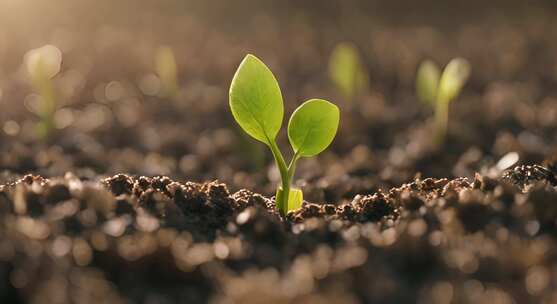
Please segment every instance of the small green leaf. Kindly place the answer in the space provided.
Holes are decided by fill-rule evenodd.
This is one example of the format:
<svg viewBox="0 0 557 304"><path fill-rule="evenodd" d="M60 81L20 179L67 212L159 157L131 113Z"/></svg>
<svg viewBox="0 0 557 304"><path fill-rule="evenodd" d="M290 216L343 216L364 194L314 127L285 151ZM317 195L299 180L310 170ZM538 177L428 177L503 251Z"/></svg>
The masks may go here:
<svg viewBox="0 0 557 304"><path fill-rule="evenodd" d="M444 70L439 83L439 87L438 91L437 102L441 102L448 103L458 96L462 88L465 84L470 74L471 67L467 60L460 58L455 58L448 63Z"/></svg>
<svg viewBox="0 0 557 304"><path fill-rule="evenodd" d="M283 102L281 91L277 81L272 73L266 65L256 57L252 55L247 55L241 63L232 81L229 94L229 103L234 118L244 131L254 138L270 146L275 139L281 127L284 113Z"/></svg>
<svg viewBox="0 0 557 304"><path fill-rule="evenodd" d="M285 211L284 210L284 214L286 214L290 211L300 209L303 201L303 193L301 189L298 189L294 188L289 190L289 194L287 204L288 205ZM282 187L277 188L276 199L277 203L278 202L282 200L282 196L284 195Z"/></svg>
<svg viewBox="0 0 557 304"><path fill-rule="evenodd" d="M434 106L435 105L440 75L440 69L433 61L429 60L424 60L420 65L417 72L416 81L416 90L418 98L424 103Z"/></svg>
<svg viewBox="0 0 557 304"><path fill-rule="evenodd" d="M305 102L295 110L289 121L288 130L288 136L295 153L301 156L307 157L317 155L329 146L333 140L336 134L338 128L340 116L340 112L337 106L325 100L319 99L312 99Z"/></svg>
<svg viewBox="0 0 557 304"><path fill-rule="evenodd" d="M335 48L331 54L329 65L329 76L338 89L340 90L344 97L350 101L355 95L367 89L369 82L369 77L364 67L357 48L353 44L347 43L340 43Z"/></svg>

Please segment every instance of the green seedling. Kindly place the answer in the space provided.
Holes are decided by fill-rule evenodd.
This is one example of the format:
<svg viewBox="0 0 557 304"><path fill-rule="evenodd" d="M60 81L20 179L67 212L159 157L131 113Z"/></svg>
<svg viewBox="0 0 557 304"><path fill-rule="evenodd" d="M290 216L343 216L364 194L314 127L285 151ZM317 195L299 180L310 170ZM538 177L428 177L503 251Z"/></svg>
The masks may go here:
<svg viewBox="0 0 557 304"><path fill-rule="evenodd" d="M416 92L419 100L428 105L434 107L436 103L437 90L441 72L439 68L433 61L429 60L424 60L420 65L417 72L416 83Z"/></svg>
<svg viewBox="0 0 557 304"><path fill-rule="evenodd" d="M231 83L229 95L229 103L233 117L240 126L248 135L265 144L270 148L281 176L281 183L276 192L276 201L278 210L282 215L286 215L288 211L298 209L301 205L304 196L300 189L292 189L291 184L295 171L297 161L302 157L309 157L317 155L329 146L335 137L338 127L340 116L340 112L337 106L323 99L311 99L305 102L296 109L290 118L288 125L288 137L293 150L293 156L288 166L276 142L276 138L281 128L284 115L284 110L282 94L278 83L272 72L263 62L253 55L247 55L241 63L236 72Z"/></svg>
<svg viewBox="0 0 557 304"><path fill-rule="evenodd" d="M45 45L43 47L31 50L26 54L24 59L26 67L31 79L32 85L41 97L41 101L39 106L38 113L40 120L37 126L37 132L40 138L47 139L54 128L54 117L57 107L57 99L52 79L60 72L62 59L62 53L58 48L52 45Z"/></svg>
<svg viewBox="0 0 557 304"><path fill-rule="evenodd" d="M348 43L340 43L335 48L331 54L329 62L329 76L331 80L345 99L351 104L356 95L365 92L368 88L369 80L369 76L365 68L358 50L355 45Z"/></svg>
<svg viewBox="0 0 557 304"><path fill-rule="evenodd" d="M442 144L446 135L448 125L449 105L452 100L456 99L469 77L471 69L470 65L467 60L460 58L455 58L449 62L441 75L440 70L436 64L430 60L426 60L419 66L416 79L416 93L418 97L422 102L431 106L435 112L433 141L436 146Z"/></svg>
<svg viewBox="0 0 557 304"><path fill-rule="evenodd" d="M163 46L156 51L155 60L156 72L161 81L161 94L162 96L171 98L177 95L179 89L177 77L177 66L173 50L169 47Z"/></svg>

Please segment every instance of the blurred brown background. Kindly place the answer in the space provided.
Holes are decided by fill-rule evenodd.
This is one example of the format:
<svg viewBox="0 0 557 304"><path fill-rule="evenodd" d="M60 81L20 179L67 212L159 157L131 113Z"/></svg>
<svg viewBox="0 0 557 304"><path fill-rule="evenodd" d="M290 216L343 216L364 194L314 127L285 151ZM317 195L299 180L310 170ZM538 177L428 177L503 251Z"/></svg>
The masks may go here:
<svg viewBox="0 0 557 304"><path fill-rule="evenodd" d="M279 79L288 111L309 97L327 98L346 108L344 102L327 77L327 63L331 51L338 42L349 41L358 45L370 76L370 92L358 99L360 117L343 116L357 127L344 127L332 148L317 159L304 161L299 176L305 180L315 180L327 175L344 176L352 170L368 176L382 176L372 185L394 185L409 180L419 171L428 176L469 176L511 151L520 151L523 161L538 162L553 152L554 110L557 82L556 4L552 1L260 1L58 1L0 0L0 84L2 169L17 173L37 172L49 176L76 170L82 177L123 172L152 175L163 174L198 180L218 178L238 187L260 187L277 178L268 168L272 161L265 148L244 137L232 121L227 105L227 90L235 68L246 53L255 53L267 63ZM449 145L439 167L420 156L405 162L396 161L415 136L413 132L432 115L414 99L414 80L416 67L423 58L431 58L442 65L455 56L467 57L473 68L472 77L452 115L459 141ZM62 71L55 79L60 103L56 118L59 130L50 143L38 143L32 129L34 124L32 89L22 67L23 56L28 50L52 43L63 51ZM155 51L162 45L171 46L176 56L181 93L175 102L148 95ZM345 169L334 166L328 171L321 165L342 161ZM364 165L351 163L358 155L370 161ZM392 175L393 162L400 175Z"/></svg>

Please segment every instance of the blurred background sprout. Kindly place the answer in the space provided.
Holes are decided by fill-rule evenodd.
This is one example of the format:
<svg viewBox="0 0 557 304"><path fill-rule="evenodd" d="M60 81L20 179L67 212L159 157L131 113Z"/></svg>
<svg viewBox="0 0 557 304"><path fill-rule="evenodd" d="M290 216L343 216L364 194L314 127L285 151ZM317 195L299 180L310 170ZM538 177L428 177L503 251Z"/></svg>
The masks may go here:
<svg viewBox="0 0 557 304"><path fill-rule="evenodd" d="M431 60L428 59L423 61L420 65L418 69L416 80L416 94L420 101L432 107L435 107L438 85L441 72L438 66Z"/></svg>
<svg viewBox="0 0 557 304"><path fill-rule="evenodd" d="M363 94L368 90L369 82L369 76L366 70L359 52L356 46L351 43L343 42L336 46L331 54L329 61L329 77L348 104L352 104L355 97L359 94Z"/></svg>
<svg viewBox="0 0 557 304"><path fill-rule="evenodd" d="M177 73L177 66L175 56L173 51L171 47L166 46L162 46L157 49L155 56L155 61L156 71L161 81L161 94L165 97L172 98L176 96L179 90L178 80Z"/></svg>
<svg viewBox="0 0 557 304"><path fill-rule="evenodd" d="M416 79L416 94L422 102L431 106L435 110L433 143L437 146L442 144L446 136L448 125L449 105L451 101L457 98L469 77L471 69L469 62L465 59L461 58L453 58L447 65L441 74L438 66L432 60L426 60L421 63L418 69Z"/></svg>
<svg viewBox="0 0 557 304"><path fill-rule="evenodd" d="M50 136L54 126L54 117L57 107L57 97L52 79L60 72L62 60L62 53L56 46L50 45L31 50L24 56L24 62L31 80L33 87L40 96L40 101L37 113L40 119L36 130L39 137L44 140Z"/></svg>

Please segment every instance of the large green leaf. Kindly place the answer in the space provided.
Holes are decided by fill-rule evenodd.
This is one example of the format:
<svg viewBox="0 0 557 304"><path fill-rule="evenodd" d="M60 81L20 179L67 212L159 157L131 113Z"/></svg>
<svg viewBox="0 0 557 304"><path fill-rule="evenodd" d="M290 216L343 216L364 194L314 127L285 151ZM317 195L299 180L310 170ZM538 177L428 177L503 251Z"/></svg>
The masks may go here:
<svg viewBox="0 0 557 304"><path fill-rule="evenodd" d="M440 69L433 61L429 60L424 60L420 65L417 72L416 81L416 92L419 99L424 103L428 104L433 107L435 106L436 98L438 89L438 85L440 77Z"/></svg>
<svg viewBox="0 0 557 304"><path fill-rule="evenodd" d="M254 138L269 145L274 141L281 127L284 113L283 101L279 85L273 74L263 62L253 55L247 55L241 63L232 81L229 94L229 102L232 113L235 119L245 132Z"/></svg>
<svg viewBox="0 0 557 304"><path fill-rule="evenodd" d="M313 156L318 154L328 147L335 137L338 127L340 116L339 108L335 105L325 100L319 99L312 99L305 102L299 107L295 111L290 119L288 127L288 136L295 153L301 156Z"/></svg>
<svg viewBox="0 0 557 304"><path fill-rule="evenodd" d="M444 70L439 83L437 102L448 103L457 97L468 78L470 74L471 67L467 60L460 58L455 58L448 63Z"/></svg>

